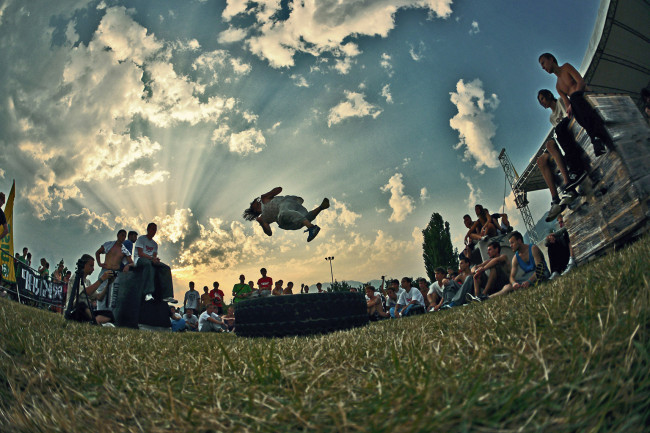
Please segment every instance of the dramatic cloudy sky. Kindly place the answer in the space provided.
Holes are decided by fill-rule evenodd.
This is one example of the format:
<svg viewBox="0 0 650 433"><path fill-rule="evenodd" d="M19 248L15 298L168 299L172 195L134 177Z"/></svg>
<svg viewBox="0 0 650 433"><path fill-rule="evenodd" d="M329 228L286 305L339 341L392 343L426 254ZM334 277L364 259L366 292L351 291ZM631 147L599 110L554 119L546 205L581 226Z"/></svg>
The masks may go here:
<svg viewBox="0 0 650 433"><path fill-rule="evenodd" d="M496 157L503 146L521 171L549 129L548 114L536 103L536 91L555 83L536 63L539 53L549 51L579 67L596 19L598 1L558 0L540 2L433 0L285 0L170 1L0 0L0 189L7 192L16 178L15 247L29 246L36 258L72 263L84 252L94 253L102 242L113 239L118 228L143 232L149 220L159 224L160 257L173 267L178 296L191 278L201 287L217 280L229 288L241 273L257 281L260 266L267 267L271 276L300 284L329 280L329 267L324 257L334 255L334 278L365 281L382 276L424 275L420 234L434 211L450 222L454 240L459 247L464 233L461 217L478 201L493 210L503 207L504 175ZM328 196L333 206L316 220L323 229L315 241L307 245L305 233L276 230L270 239L240 215L251 199L279 185L289 194L303 196L309 209ZM537 218L547 209L548 195L535 192L532 212ZM518 228L524 229L509 200L506 205Z"/></svg>

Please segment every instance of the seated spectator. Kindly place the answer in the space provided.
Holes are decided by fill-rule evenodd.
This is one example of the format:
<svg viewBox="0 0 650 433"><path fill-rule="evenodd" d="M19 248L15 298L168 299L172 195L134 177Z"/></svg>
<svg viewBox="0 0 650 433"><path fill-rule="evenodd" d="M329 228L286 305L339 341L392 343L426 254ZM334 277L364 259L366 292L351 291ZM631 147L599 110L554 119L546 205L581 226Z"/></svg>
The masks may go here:
<svg viewBox="0 0 650 433"><path fill-rule="evenodd" d="M486 240L489 238L497 236L498 233L497 228L498 226L493 219L487 208L483 208L482 212L483 214L483 218L482 220L486 222L484 222L480 232L482 240Z"/></svg>
<svg viewBox="0 0 650 433"><path fill-rule="evenodd" d="M66 300L66 309L68 306L70 297L74 296L72 308L66 313L66 317L73 320L82 321L89 321L106 326L112 326L114 319L111 311L104 311L100 310L93 314L91 310L98 299L104 299L107 292L97 293L98 289L112 276L110 273L103 273L96 282L91 284L88 278L94 271L94 266L95 262L91 255L85 254L79 260L79 264L83 271L80 281L80 285L77 289L78 293L72 293L72 289L68 291L68 300Z"/></svg>
<svg viewBox="0 0 650 433"><path fill-rule="evenodd" d="M199 332L224 332L227 328L225 323L215 312L216 308L213 304L209 304L205 312L203 312L199 318Z"/></svg>
<svg viewBox="0 0 650 433"><path fill-rule="evenodd" d="M172 332L180 332L185 331L186 327L186 322L177 311L175 307L171 305L170 310L170 319Z"/></svg>
<svg viewBox="0 0 650 433"><path fill-rule="evenodd" d="M465 236L464 241L465 245L473 244L473 241L477 241L481 239L480 232L480 227L478 223L472 220L469 214L463 215L463 220L464 224L468 230Z"/></svg>
<svg viewBox="0 0 650 433"><path fill-rule="evenodd" d="M447 267L447 278L450 279L455 279L458 275L458 270L457 270L452 267Z"/></svg>
<svg viewBox="0 0 650 433"><path fill-rule="evenodd" d="M510 234L509 240L510 246L515 254L511 261L510 284L504 285L503 289L489 296L492 297L499 296L514 290L526 288L533 284L540 282L549 278L550 274L542 252L537 246L532 244L528 245L523 242L523 237L519 232L515 231ZM516 277L517 272L521 268L524 273L521 277Z"/></svg>
<svg viewBox="0 0 650 433"><path fill-rule="evenodd" d="M434 307L430 307L429 311L439 311L443 305L447 305L452 302L454 297L460 289L460 286L453 280L446 279L446 269L439 267L434 270L434 275L436 280L431 286L428 295L430 303Z"/></svg>
<svg viewBox="0 0 650 433"><path fill-rule="evenodd" d="M554 233L550 233L546 238L545 245L547 248L551 275L550 279L553 279L560 275L561 275L575 267L575 261L572 255L572 251L570 247L570 241L568 233L566 229L562 228Z"/></svg>
<svg viewBox="0 0 650 433"><path fill-rule="evenodd" d="M322 283L318 282L316 285L316 286L318 293L322 293L324 292L322 288Z"/></svg>
<svg viewBox="0 0 650 433"><path fill-rule="evenodd" d="M499 243L495 241L488 244L487 252L489 258L474 269L474 297L469 297L474 301L476 297L480 300L487 299L490 294L498 292L509 282L510 268L508 257L504 254L501 254L501 247ZM491 270L487 277L485 277L487 270Z"/></svg>
<svg viewBox="0 0 650 433"><path fill-rule="evenodd" d="M428 293L429 289L429 285L428 281L424 278L421 277L417 279L418 285L418 289L423 296L423 297L425 304L425 310L428 311L429 307Z"/></svg>
<svg viewBox="0 0 650 433"><path fill-rule="evenodd" d="M386 309L392 318L398 318L396 309L399 299L399 298L404 291L405 290L399 287L399 282L395 279L389 281L387 288L385 289L386 295Z"/></svg>
<svg viewBox="0 0 650 433"><path fill-rule="evenodd" d="M186 326L186 330L194 332L198 331L199 321L198 317L194 314L194 310L191 308L186 308L183 317Z"/></svg>
<svg viewBox="0 0 650 433"><path fill-rule="evenodd" d="M464 256L459 258L459 274L454 278L457 283L461 284L465 281L467 277L473 276L471 270L471 266L470 262L468 258Z"/></svg>
<svg viewBox="0 0 650 433"><path fill-rule="evenodd" d="M425 302L419 290L413 288L411 284L411 278L407 277L402 277L401 286L404 291L401 294L397 302L396 311L396 317L405 317L409 315L420 314L425 313Z"/></svg>
<svg viewBox="0 0 650 433"><path fill-rule="evenodd" d="M226 331L231 332L235 331L235 308L232 306L230 306L226 315L221 318L224 322L226 326Z"/></svg>
<svg viewBox="0 0 650 433"><path fill-rule="evenodd" d="M278 280L277 282L276 280L275 286L273 289L271 294L274 296L279 296L283 294L283 290L282 286L283 282L282 280Z"/></svg>
<svg viewBox="0 0 650 433"><path fill-rule="evenodd" d="M145 302L154 300L154 295L156 295L156 288L154 282L154 274L158 273L166 283L161 285L160 289L159 300L168 303L177 303L178 301L173 298L173 287L171 283L171 270L168 265L164 264L158 256L158 245L153 239L157 231L157 225L152 222L147 227L147 235L139 237L134 246L134 261L137 268L142 270L143 292Z"/></svg>
<svg viewBox="0 0 650 433"><path fill-rule="evenodd" d="M123 243L123 244L128 252L129 251L131 256L133 256L133 247L136 242L138 237L138 233L134 231L129 231L126 238Z"/></svg>
<svg viewBox="0 0 650 433"><path fill-rule="evenodd" d="M503 213L493 213L491 216L498 230L503 234L509 233L509 232L513 231L513 228L509 222L507 214Z"/></svg>
<svg viewBox="0 0 650 433"><path fill-rule="evenodd" d="M291 295L293 294L293 290L294 283L290 281L290 282L287 283L287 287L284 289L283 290L283 295Z"/></svg>
<svg viewBox="0 0 650 433"><path fill-rule="evenodd" d="M233 286L233 290L232 294L233 298L232 304L235 305L240 302L244 300L249 298L253 290L245 283L245 276L240 274L239 278L239 282Z"/></svg>
<svg viewBox="0 0 650 433"><path fill-rule="evenodd" d="M390 315L384 312L382 298L380 293L375 290L374 286L368 285L365 288L365 293L367 308L367 312L370 320L374 321L390 317Z"/></svg>

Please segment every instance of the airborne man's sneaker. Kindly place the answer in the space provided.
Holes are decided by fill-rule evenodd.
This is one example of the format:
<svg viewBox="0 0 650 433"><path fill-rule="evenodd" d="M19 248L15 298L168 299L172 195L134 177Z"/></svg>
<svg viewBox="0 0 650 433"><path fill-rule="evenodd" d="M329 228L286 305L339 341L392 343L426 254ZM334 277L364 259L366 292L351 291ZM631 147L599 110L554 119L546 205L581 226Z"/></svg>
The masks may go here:
<svg viewBox="0 0 650 433"><path fill-rule="evenodd" d="M320 227L316 225L311 226L313 227L308 228L307 232L309 233L307 240L307 242L310 242L316 237L320 230Z"/></svg>

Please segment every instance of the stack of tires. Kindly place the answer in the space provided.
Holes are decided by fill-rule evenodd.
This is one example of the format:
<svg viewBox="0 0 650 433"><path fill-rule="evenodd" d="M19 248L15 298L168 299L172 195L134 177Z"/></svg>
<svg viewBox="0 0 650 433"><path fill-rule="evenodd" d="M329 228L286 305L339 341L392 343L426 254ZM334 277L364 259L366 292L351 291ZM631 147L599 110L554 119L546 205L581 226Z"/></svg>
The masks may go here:
<svg viewBox="0 0 650 433"><path fill-rule="evenodd" d="M278 337L302 335L320 334L357 327L364 326L369 322L365 298L362 293L338 292L336 293L319 293L295 295L272 296L247 300L238 303L235 310L236 322L236 335L250 337Z"/></svg>

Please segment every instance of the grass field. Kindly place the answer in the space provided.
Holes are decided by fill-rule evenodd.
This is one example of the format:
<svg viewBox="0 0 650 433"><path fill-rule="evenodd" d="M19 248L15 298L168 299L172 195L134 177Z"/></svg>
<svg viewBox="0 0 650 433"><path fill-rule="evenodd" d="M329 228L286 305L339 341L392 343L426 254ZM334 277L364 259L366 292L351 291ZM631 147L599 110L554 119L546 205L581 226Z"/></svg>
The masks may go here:
<svg viewBox="0 0 650 433"><path fill-rule="evenodd" d="M242 338L231 334L210 335L158 333L96 327L66 322L62 317L0 299L0 432L63 431L67 432L248 431L276 432L291 431L351 432L362 431L410 432L451 431L567 431L642 432L650 423L650 317L649 313L650 237L601 259L560 280L488 302L412 318L374 323L364 328L315 337L272 340Z"/></svg>

